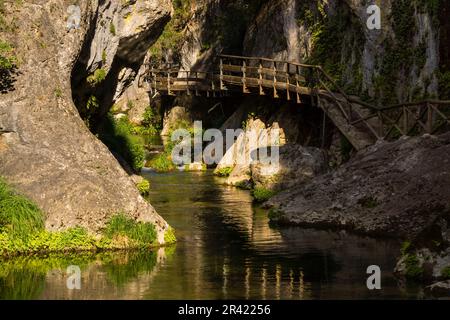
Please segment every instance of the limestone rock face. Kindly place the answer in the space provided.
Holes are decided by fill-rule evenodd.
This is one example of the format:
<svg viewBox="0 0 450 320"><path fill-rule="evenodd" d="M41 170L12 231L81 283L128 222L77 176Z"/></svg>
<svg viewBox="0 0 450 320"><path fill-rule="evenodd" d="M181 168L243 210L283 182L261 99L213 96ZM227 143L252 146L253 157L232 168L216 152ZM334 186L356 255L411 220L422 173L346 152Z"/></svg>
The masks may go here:
<svg viewBox="0 0 450 320"><path fill-rule="evenodd" d="M84 46L93 44L87 64L93 67L102 60L102 53L106 51L106 64L110 65L114 59L135 59L146 53L139 45L142 41L148 44L160 33L164 21L170 16L170 4L165 0L131 1L124 9L121 1L80 1L80 25L69 30L67 24L69 2L61 0L24 2L13 9L8 7L8 17L19 17L20 27L13 33L5 33L4 37L14 44L20 64L13 91L0 96L0 127L9 133L0 134L0 174L19 190L32 199L47 213L46 226L49 230L58 230L80 225L94 232L99 231L110 216L120 212L124 212L141 221L155 222L160 242L164 242L164 232L169 226L139 194L133 182L109 151L88 129L80 117L72 100L71 89L71 72ZM114 15L115 33L106 18ZM131 13L125 17L114 13L118 11ZM104 25L103 31L97 29L102 20Z"/></svg>
<svg viewBox="0 0 450 320"><path fill-rule="evenodd" d="M280 147L279 165L259 163L258 162L251 165L251 170L252 180L255 186L277 191L281 190L285 190L291 187L300 186L311 180L313 178L323 173L327 170L327 159L326 152L317 148L311 147L305 147L296 144L292 145L287 145Z"/></svg>

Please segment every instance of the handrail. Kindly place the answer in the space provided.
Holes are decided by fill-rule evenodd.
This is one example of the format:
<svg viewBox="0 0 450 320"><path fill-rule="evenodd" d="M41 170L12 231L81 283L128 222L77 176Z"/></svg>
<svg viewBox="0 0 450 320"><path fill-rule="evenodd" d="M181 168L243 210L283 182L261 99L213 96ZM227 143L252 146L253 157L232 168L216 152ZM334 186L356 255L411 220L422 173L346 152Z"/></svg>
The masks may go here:
<svg viewBox="0 0 450 320"><path fill-rule="evenodd" d="M349 95L336 82L320 65L314 65L304 64L292 61L285 61L261 57L250 57L222 54L217 56L220 58L220 65L216 68L208 71L200 70L185 70L175 69L171 66L161 69L150 68L145 76L157 90L161 88L171 95L174 91L186 91L195 90L197 95L199 90L216 93L228 90L228 85L235 86L242 86L242 93L250 92L247 87L259 88L262 95L267 88L273 91L274 97L279 97L278 91L286 91L286 98L290 101L292 92L296 94L298 103L301 101L300 95L306 93L317 97L318 104L321 104L319 96L333 100L335 106L350 126L363 125L357 130L364 130L376 139L382 139L398 133L403 135L418 130L417 126L429 133L435 132L438 124L442 126L442 120L450 125L450 117L439 111L439 105L450 105L450 100L427 99L422 101L408 102L384 106L376 106L361 100L357 97ZM369 113L362 112L356 105L365 107ZM387 111L399 109L397 113L391 114ZM420 107L419 111L409 110L415 107ZM433 118L437 116L441 122L437 123ZM259 66L255 66L251 61L259 62ZM268 66L262 62L271 62L272 66ZM326 108L321 107L327 112Z"/></svg>

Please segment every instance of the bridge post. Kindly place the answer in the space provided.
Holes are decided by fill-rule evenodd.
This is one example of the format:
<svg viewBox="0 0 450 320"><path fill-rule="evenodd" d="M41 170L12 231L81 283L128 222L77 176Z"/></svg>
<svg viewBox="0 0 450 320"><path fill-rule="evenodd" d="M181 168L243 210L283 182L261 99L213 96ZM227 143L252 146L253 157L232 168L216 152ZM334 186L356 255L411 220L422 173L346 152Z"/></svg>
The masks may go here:
<svg viewBox="0 0 450 320"><path fill-rule="evenodd" d="M290 86L289 71L290 67L289 69L289 64L290 63L286 62L286 89L287 97L287 101L289 101L291 100L290 95Z"/></svg>
<svg viewBox="0 0 450 320"><path fill-rule="evenodd" d="M220 58L220 90L222 91L226 90L225 89L223 81L224 79L223 64L223 60L224 59Z"/></svg>
<svg viewBox="0 0 450 320"><path fill-rule="evenodd" d="M432 134L433 128L433 110L431 107L430 103L427 100L426 104L427 112L427 132L428 134Z"/></svg>
<svg viewBox="0 0 450 320"><path fill-rule="evenodd" d="M258 70L259 78L259 94L261 95L265 95L263 88L263 67L262 60L259 60L259 66Z"/></svg>
<svg viewBox="0 0 450 320"><path fill-rule="evenodd" d="M172 96L171 89L171 72L169 68L167 75L167 89L169 97L171 94Z"/></svg>
<svg viewBox="0 0 450 320"><path fill-rule="evenodd" d="M190 90L189 83L190 71L182 71L186 73L186 79L187 95L189 96L191 95Z"/></svg>
<svg viewBox="0 0 450 320"><path fill-rule="evenodd" d="M383 137L384 139L384 125L381 111L379 111L378 110L377 115L379 122L379 137Z"/></svg>
<svg viewBox="0 0 450 320"><path fill-rule="evenodd" d="M211 85L213 97L216 97L216 93L215 90L216 90L215 88L214 77L211 73Z"/></svg>
<svg viewBox="0 0 450 320"><path fill-rule="evenodd" d="M277 81L277 70L276 63L277 62L273 61L273 73L274 71L273 80L273 94L274 98L279 98L276 87Z"/></svg>
<svg viewBox="0 0 450 320"><path fill-rule="evenodd" d="M198 73L199 72L195 71L195 78L197 82L195 86L195 94L196 96L200 96L198 89L198 79L199 81Z"/></svg>
<svg viewBox="0 0 450 320"><path fill-rule="evenodd" d="M402 107L403 119L403 128L406 135L408 134L409 130L409 124L408 113L405 106Z"/></svg>
<svg viewBox="0 0 450 320"><path fill-rule="evenodd" d="M249 93L248 89L246 85L246 71L247 69L246 62L247 61L243 60L242 65L242 75L243 93Z"/></svg>
<svg viewBox="0 0 450 320"><path fill-rule="evenodd" d="M300 66L297 65L296 68L296 93L297 103L299 104L301 103L301 99L299 91L300 91L299 81L300 73Z"/></svg>

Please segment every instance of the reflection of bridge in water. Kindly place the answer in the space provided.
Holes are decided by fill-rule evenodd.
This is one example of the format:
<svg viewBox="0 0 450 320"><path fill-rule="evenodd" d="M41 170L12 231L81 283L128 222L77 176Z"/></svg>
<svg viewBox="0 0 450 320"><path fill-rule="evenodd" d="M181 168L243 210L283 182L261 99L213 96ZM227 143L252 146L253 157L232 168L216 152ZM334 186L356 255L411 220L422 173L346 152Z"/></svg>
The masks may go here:
<svg viewBox="0 0 450 320"><path fill-rule="evenodd" d="M323 112L350 142L356 150L362 149L381 139L386 140L396 139L401 136L416 135L425 133L436 134L450 129L450 101L430 100L400 104L384 107L377 107L362 101L356 97L348 95L345 92L321 66L303 64L257 57L248 57L225 55L221 55L216 58L220 62L211 71L191 70L182 70L169 68L159 69L150 68L145 78L151 93L158 92L163 95L175 95L181 93L189 95L198 95L205 94L209 97L219 97L235 94L247 94L266 95L278 99L283 99L301 104L305 103L314 105L320 108ZM322 130L323 139L325 135L325 124Z"/></svg>

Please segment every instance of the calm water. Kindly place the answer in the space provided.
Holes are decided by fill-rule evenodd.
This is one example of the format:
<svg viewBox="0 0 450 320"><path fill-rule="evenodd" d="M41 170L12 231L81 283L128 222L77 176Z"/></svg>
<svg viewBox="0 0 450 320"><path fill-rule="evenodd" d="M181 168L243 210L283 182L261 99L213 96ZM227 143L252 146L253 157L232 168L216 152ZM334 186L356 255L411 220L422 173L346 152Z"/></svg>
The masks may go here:
<svg viewBox="0 0 450 320"><path fill-rule="evenodd" d="M342 232L317 231L298 228L285 228L281 229L270 227L266 212L253 206L248 192L221 185L222 180L207 173L187 173L153 174L147 174L152 183L151 201L161 215L176 229L179 242L173 247L160 249L154 252L138 252L106 253L98 255L52 256L42 258L22 258L0 261L0 298L33 299L243 299L323 299L338 298L343 299L366 298L419 298L423 295L417 288L404 288L396 282L391 273L395 264L395 258L399 251L398 243L358 237ZM381 291L369 291L366 286L366 267L374 264L380 266L383 272ZM79 265L82 272L81 290L68 290L66 284L67 277L66 270L68 265Z"/></svg>

